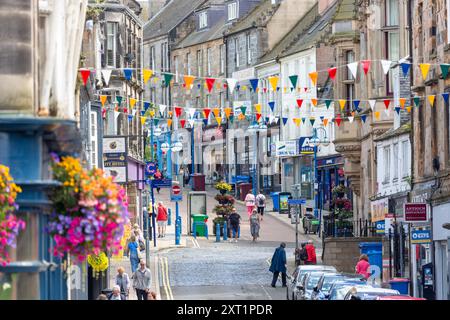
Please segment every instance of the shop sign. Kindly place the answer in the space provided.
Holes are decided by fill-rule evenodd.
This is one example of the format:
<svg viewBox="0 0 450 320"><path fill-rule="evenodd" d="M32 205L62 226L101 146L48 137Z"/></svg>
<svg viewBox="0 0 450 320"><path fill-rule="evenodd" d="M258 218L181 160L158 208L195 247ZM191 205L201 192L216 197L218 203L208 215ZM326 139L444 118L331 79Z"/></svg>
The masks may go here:
<svg viewBox="0 0 450 320"><path fill-rule="evenodd" d="M392 214L386 214L384 222L385 228L385 234L387 235L389 234L389 230L392 229L392 225L394 220L394 215ZM393 232L392 230L391 232Z"/></svg>
<svg viewBox="0 0 450 320"><path fill-rule="evenodd" d="M411 233L411 244L427 244L431 242L431 233L429 229L413 229Z"/></svg>
<svg viewBox="0 0 450 320"><path fill-rule="evenodd" d="M125 137L107 137L103 138L103 153L126 153L126 142Z"/></svg>
<svg viewBox="0 0 450 320"><path fill-rule="evenodd" d="M120 136L108 137L103 137L103 157L104 171L106 176L114 177L114 181L118 183L123 183L127 182L127 158L126 137Z"/></svg>
<svg viewBox="0 0 450 320"><path fill-rule="evenodd" d="M127 165L126 158L126 153L107 153L103 155L104 162L104 166L105 168L118 167L124 167Z"/></svg>
<svg viewBox="0 0 450 320"><path fill-rule="evenodd" d="M299 154L298 151L298 141L296 140L292 140L290 141L278 141L276 144L276 155L277 157L288 156L295 156Z"/></svg>
<svg viewBox="0 0 450 320"><path fill-rule="evenodd" d="M387 213L388 213L389 203L388 198L385 198L380 200L374 201L371 202L371 208L372 222L378 222L376 221L384 220Z"/></svg>
<svg viewBox="0 0 450 320"><path fill-rule="evenodd" d="M380 220L375 223L376 225L376 234L385 234L385 220Z"/></svg>
<svg viewBox="0 0 450 320"><path fill-rule="evenodd" d="M425 203L405 203L404 206L404 213L405 221L408 222L427 222L427 204Z"/></svg>

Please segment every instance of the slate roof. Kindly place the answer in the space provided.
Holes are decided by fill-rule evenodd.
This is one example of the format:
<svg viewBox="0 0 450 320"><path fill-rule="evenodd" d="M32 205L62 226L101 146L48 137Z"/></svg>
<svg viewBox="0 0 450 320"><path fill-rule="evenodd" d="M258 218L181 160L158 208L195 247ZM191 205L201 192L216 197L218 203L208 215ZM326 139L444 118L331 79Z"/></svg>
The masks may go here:
<svg viewBox="0 0 450 320"><path fill-rule="evenodd" d="M161 36L170 32L174 28L182 22L188 16L199 6L206 2L206 0L172 0L167 4L150 20L144 25L144 40L155 38Z"/></svg>
<svg viewBox="0 0 450 320"><path fill-rule="evenodd" d="M376 141L376 142L386 140L393 137L399 136L405 134L410 133L412 129L410 123L407 123L403 125L396 129L389 129L389 130L373 140Z"/></svg>
<svg viewBox="0 0 450 320"><path fill-rule="evenodd" d="M339 0L339 7L334 18L335 21L344 20L353 20L355 17L357 8L356 1L354 0Z"/></svg>
<svg viewBox="0 0 450 320"><path fill-rule="evenodd" d="M247 15L241 18L230 27L227 32L228 35L236 33L257 26L266 26L275 12L276 12L280 5L280 3L275 4L277 5L272 5L271 0L262 0L260 4L256 5Z"/></svg>
<svg viewBox="0 0 450 320"><path fill-rule="evenodd" d="M337 10L339 1L337 1L331 6L320 16L318 12L318 5L317 3L309 10L286 36L269 52L260 59L261 63L273 60L274 59L288 56L300 52L318 43L321 38L327 35L330 31L331 23Z"/></svg>
<svg viewBox="0 0 450 320"><path fill-rule="evenodd" d="M175 49L178 49L191 46L218 39L223 37L223 34L227 27L225 23L227 18L224 16L216 22L212 27L204 30L200 30L192 33L183 39L174 46Z"/></svg>

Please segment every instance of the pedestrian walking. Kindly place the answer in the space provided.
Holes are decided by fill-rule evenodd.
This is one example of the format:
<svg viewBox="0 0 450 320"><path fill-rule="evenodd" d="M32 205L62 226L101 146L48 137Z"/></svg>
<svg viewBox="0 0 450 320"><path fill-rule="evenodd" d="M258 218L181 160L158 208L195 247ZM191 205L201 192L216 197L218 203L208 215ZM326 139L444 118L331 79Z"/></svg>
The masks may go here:
<svg viewBox="0 0 450 320"><path fill-rule="evenodd" d="M370 265L368 257L366 254L362 254L359 258L359 260L355 267L355 269L356 273L364 276L366 280L370 277L370 275L369 271Z"/></svg>
<svg viewBox="0 0 450 320"><path fill-rule="evenodd" d="M147 268L145 261L141 259L139 264L140 264L139 268L134 272L132 277L133 281L133 288L135 289L138 300L148 300L148 294L150 293L152 278L150 269Z"/></svg>
<svg viewBox="0 0 450 320"><path fill-rule="evenodd" d="M232 235L234 239L230 239L230 242L237 242L238 240L239 229L241 217L237 212L235 208L233 208L232 212L229 217L229 223L232 231Z"/></svg>
<svg viewBox="0 0 450 320"><path fill-rule="evenodd" d="M129 240L128 247L128 251L132 272L133 274L137 269L139 265L140 255L139 248L139 244L134 234L132 234Z"/></svg>
<svg viewBox="0 0 450 320"><path fill-rule="evenodd" d="M252 214L250 217L250 224L251 234L253 238L253 242L255 242L259 237L260 225L261 217L257 210L253 210Z"/></svg>
<svg viewBox="0 0 450 320"><path fill-rule="evenodd" d="M121 292L120 287L121 286L115 285L112 290L112 293L109 295L108 300L126 300L125 295L124 296Z"/></svg>
<svg viewBox="0 0 450 320"><path fill-rule="evenodd" d="M311 241L310 239L305 247L307 254L307 259L305 262L305 264L309 265L313 265L317 264L316 254L312 239Z"/></svg>
<svg viewBox="0 0 450 320"><path fill-rule="evenodd" d="M261 220L263 220L263 217L266 204L266 198L264 194L260 191L258 195L256 196L256 200L257 210L258 212L261 216Z"/></svg>
<svg viewBox="0 0 450 320"><path fill-rule="evenodd" d="M276 283L280 273L282 274L282 286L285 287L287 286L286 281L287 276L286 275L287 270L286 263L287 265L286 254L285 249L286 245L283 241L278 248L274 252L269 270L269 271L273 273L273 277L272 281L271 286L275 288L276 287Z"/></svg>
<svg viewBox="0 0 450 320"><path fill-rule="evenodd" d="M120 292L124 295L125 299L128 299L129 295L129 290L131 285L130 282L129 276L126 272L125 274L125 270L123 267L119 267L117 270L116 281L116 286L117 284L120 288Z"/></svg>
<svg viewBox="0 0 450 320"><path fill-rule="evenodd" d="M187 166L184 171L184 181L185 185L188 185L189 183L190 178L190 174Z"/></svg>
<svg viewBox="0 0 450 320"><path fill-rule="evenodd" d="M250 217L255 206L255 197L252 192L253 191L249 190L248 193L245 198L245 201L247 209L248 217Z"/></svg>
<svg viewBox="0 0 450 320"><path fill-rule="evenodd" d="M157 180L162 180L163 178L161 171L158 169L157 168L155 175L154 173L154 178ZM159 187L156 188L157 190L158 195L160 193L160 189Z"/></svg>
<svg viewBox="0 0 450 320"><path fill-rule="evenodd" d="M145 254L145 240L142 234L140 229L138 228L133 230L135 231L133 232L137 241L139 245L139 251L141 254Z"/></svg>
<svg viewBox="0 0 450 320"><path fill-rule="evenodd" d="M159 202L158 204L157 213L157 218L156 218L158 225L158 238L162 238L165 237L166 228L168 217L167 209L163 204L163 202Z"/></svg>
<svg viewBox="0 0 450 320"><path fill-rule="evenodd" d="M302 264L305 264L308 258L308 256L305 246L306 248L306 243L302 243L301 246L301 248L296 248L295 253L294 251L295 258L295 262L296 266L298 266Z"/></svg>

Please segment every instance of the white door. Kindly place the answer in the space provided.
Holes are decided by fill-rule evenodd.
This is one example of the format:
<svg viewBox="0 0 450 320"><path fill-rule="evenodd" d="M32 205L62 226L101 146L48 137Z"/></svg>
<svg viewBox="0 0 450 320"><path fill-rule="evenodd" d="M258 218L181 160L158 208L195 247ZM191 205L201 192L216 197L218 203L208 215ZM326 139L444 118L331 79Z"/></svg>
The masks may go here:
<svg viewBox="0 0 450 320"><path fill-rule="evenodd" d="M436 255L435 259L436 263L436 296L437 300L447 300L448 296L448 272L447 249L447 241L435 241L436 246L435 251Z"/></svg>

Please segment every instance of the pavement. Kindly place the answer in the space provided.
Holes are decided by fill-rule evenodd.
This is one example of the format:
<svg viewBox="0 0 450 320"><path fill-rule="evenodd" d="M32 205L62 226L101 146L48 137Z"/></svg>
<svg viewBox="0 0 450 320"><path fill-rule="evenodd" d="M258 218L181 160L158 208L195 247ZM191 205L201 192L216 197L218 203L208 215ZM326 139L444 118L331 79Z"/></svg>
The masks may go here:
<svg viewBox="0 0 450 320"><path fill-rule="evenodd" d="M182 219L182 230L181 245L175 246L175 203L170 202L170 189L161 189L160 194L155 193L155 202L162 201L172 212L172 224L167 229L165 238L156 238L156 245L151 241L150 254L150 269L152 273L152 290L157 293L157 299L170 300L190 300L195 299L212 300L216 299L233 300L282 300L286 299L286 290L281 287L280 278L278 287L273 289L270 285L272 274L268 270L274 250L282 242L287 242L286 252L288 260L288 273L292 272L295 267L293 252L295 248L295 229L287 215L270 212L266 212L262 221L259 240L254 244L250 234L250 227L244 202L236 201L235 206L242 218L241 229L241 237L237 243L226 241L221 238L219 243L212 231L215 214L211 211L217 203L213 197L218 193L215 189L207 188L207 203L209 239L202 237L195 238L187 234L187 196L189 189L183 189L183 201L179 203L180 215ZM116 270L119 265L124 267L127 273L131 276L131 267L127 257L111 261L110 276L110 286L114 285ZM321 254L321 240L315 235L304 235L300 222L299 229L299 242L314 241L319 263ZM130 300L136 300L136 294L130 290Z"/></svg>

